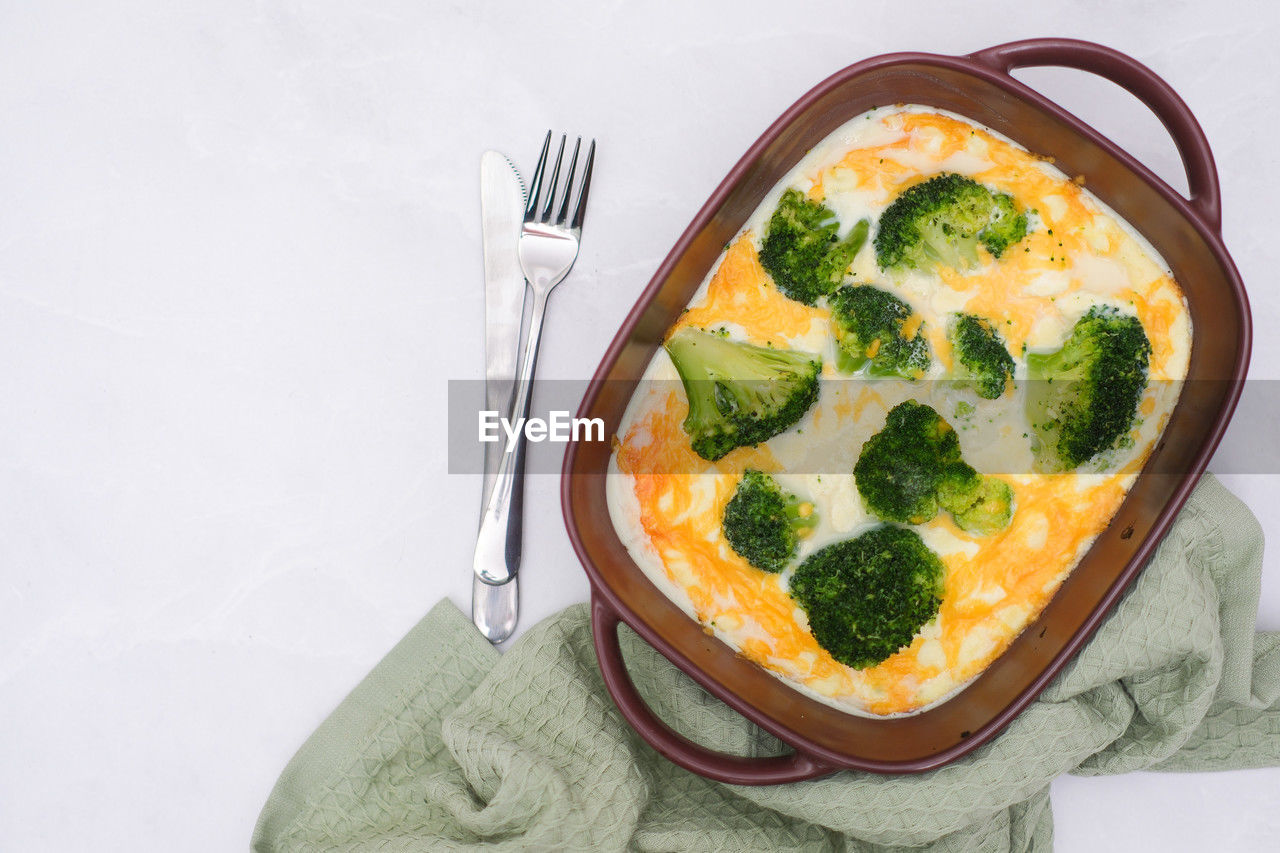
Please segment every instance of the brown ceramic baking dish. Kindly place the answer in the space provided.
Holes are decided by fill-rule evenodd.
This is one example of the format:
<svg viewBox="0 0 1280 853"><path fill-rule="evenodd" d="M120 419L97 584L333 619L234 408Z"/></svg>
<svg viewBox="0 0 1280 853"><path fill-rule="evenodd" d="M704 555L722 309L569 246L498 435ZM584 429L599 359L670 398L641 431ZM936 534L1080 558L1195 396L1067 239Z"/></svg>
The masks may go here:
<svg viewBox="0 0 1280 853"><path fill-rule="evenodd" d="M814 87L773 123L733 168L679 239L624 322L596 372L579 411L579 416L604 419L607 434L615 434L632 392L667 330L722 252L774 184L814 145L847 120L877 105L915 103L951 110L994 129L1085 180L1088 188L1143 233L1169 264L1188 301L1195 333L1187 383L1160 442L1114 519L1035 622L975 680L950 700L909 717L873 719L848 714L809 698L707 634L647 579L616 534L607 509L605 481L611 446L606 442L571 443L563 466L562 501L569 535L591 581L594 642L606 685L623 715L644 739L672 761L702 775L736 784L771 784L810 778L847 768L889 773L925 771L955 760L990 739L1034 698L1084 643L1139 572L1206 467L1236 405L1250 354L1251 324L1245 291L1221 238L1217 171L1204 134L1183 101L1154 73L1128 56L1098 45L1074 40L1042 39L1006 44L961 57L913 53L888 54L852 65ZM677 734L648 710L628 678L620 655L617 630L621 620L713 694L796 750L780 757L744 758L711 751ZM1191 198L1185 198L1086 124L1010 76L1011 68L1057 65L1092 72L1125 87L1156 114L1173 137L1187 172Z"/></svg>

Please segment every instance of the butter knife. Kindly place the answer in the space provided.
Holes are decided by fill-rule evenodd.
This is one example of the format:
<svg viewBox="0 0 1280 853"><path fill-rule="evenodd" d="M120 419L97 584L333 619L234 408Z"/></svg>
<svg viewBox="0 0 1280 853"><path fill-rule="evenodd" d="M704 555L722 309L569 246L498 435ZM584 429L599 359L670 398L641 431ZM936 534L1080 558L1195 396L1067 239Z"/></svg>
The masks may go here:
<svg viewBox="0 0 1280 853"><path fill-rule="evenodd" d="M517 246L525 200L525 191L519 173L506 157L496 151L486 151L481 159L481 198L485 288L485 408L506 416L510 414L521 331L526 285L518 263ZM515 629L518 615L518 579L514 576L504 584L488 584L473 573L472 619L481 633L495 644L507 639ZM503 442L485 443L482 506L488 501L504 446Z"/></svg>

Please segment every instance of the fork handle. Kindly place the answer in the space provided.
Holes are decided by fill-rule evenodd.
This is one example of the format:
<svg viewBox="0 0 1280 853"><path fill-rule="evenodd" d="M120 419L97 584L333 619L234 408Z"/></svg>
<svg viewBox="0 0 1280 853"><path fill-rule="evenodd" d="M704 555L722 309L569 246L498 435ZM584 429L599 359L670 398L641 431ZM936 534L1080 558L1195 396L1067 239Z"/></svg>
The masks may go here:
<svg viewBox="0 0 1280 853"><path fill-rule="evenodd" d="M528 337L513 395L511 423L515 430L508 439L496 472L493 487L482 514L473 561L474 574L482 581L491 584L503 584L515 577L520 566L522 547L522 511L524 484L524 458L526 442L523 426L529 411L541 333L549 293L549 289L535 288Z"/></svg>

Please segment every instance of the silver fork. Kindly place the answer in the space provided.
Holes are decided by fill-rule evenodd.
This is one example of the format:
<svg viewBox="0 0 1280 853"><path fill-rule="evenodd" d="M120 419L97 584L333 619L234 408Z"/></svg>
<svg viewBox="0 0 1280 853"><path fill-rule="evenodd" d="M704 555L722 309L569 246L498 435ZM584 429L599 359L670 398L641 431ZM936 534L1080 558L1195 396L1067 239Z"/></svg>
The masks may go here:
<svg viewBox="0 0 1280 853"><path fill-rule="evenodd" d="M518 245L519 262L533 295L529 331L513 395L512 425L520 425L527 418L544 315L551 290L566 277L576 260L594 162L595 144L593 139L586 156L581 183L571 220L568 214L582 138L575 143L558 211L556 205L562 161L567 139L563 134L544 198L543 188L552 133L548 130L533 178ZM525 441L523 429L518 429L505 447L490 497L483 511L473 562L474 574L488 584L503 584L515 576L520 564L522 545L522 511Z"/></svg>

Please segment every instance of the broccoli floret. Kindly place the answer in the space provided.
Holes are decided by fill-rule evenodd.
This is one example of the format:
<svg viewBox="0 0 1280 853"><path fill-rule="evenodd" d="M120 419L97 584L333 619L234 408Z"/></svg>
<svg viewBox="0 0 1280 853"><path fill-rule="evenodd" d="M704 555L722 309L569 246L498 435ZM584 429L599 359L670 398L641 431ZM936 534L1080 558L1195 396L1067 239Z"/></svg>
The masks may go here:
<svg viewBox="0 0 1280 853"><path fill-rule="evenodd" d="M1139 319L1109 306L1095 306L1077 322L1062 348L1053 353L1029 353L1026 358L1030 380L1027 401L1027 415L1033 427L1032 447L1039 472L1069 471L1119 444L1134 424L1137 407L1147 383L1151 345Z"/></svg>
<svg viewBox="0 0 1280 853"><path fill-rule="evenodd" d="M919 630L936 616L941 604L944 584L944 565L914 531L884 524L854 539L839 542L816 551L799 565L790 579L790 594L807 614L810 629L819 644L844 665L859 669L877 665L912 642Z"/></svg>
<svg viewBox="0 0 1280 853"><path fill-rule="evenodd" d="M739 446L754 446L782 432L798 422L818 398L821 359L817 355L734 342L697 328L681 327L664 344L681 379L688 401L688 414L683 423L695 453L713 462Z"/></svg>
<svg viewBox="0 0 1280 853"><path fill-rule="evenodd" d="M992 193L994 207L988 223L978 234L978 238L993 257L999 259L1008 247L1021 241L1028 232L1028 223L1026 215L1018 211L1011 196L1001 193Z"/></svg>
<svg viewBox="0 0 1280 853"><path fill-rule="evenodd" d="M866 367L869 374L875 376L893 376L912 379L921 377L931 364L930 348L923 332L923 325L908 304L894 295L869 285L843 286L829 299L838 346L838 365L842 371L852 373Z"/></svg>
<svg viewBox="0 0 1280 853"><path fill-rule="evenodd" d="M809 200L799 191L790 188L783 195L770 221L759 255L761 264L784 294L797 301L813 306L820 297L830 294L839 284L866 240L870 224L869 220L859 220L843 240L838 238L839 223L831 210L819 202Z"/></svg>
<svg viewBox="0 0 1280 853"><path fill-rule="evenodd" d="M1012 490L1004 483L982 475L963 461L958 436L949 424L932 408L913 400L907 400L892 409L888 415L885 428L864 443L854 470L855 482L867 509L882 519L904 523L921 524L933 520L940 508L949 512L962 529L988 536L1008 525L1012 507Z"/></svg>
<svg viewBox="0 0 1280 853"><path fill-rule="evenodd" d="M970 178L951 173L944 173L904 190L886 209L880 218L874 245L879 266L886 270L929 269L938 264L964 270L979 263L978 246L982 244L993 257L999 258L1009 246L1021 240L1027 234L1027 218L1016 207L1010 196L995 192Z"/></svg>
<svg viewBox="0 0 1280 853"><path fill-rule="evenodd" d="M993 477L982 477L968 464L960 462L950 466L943 477L938 490L938 503L941 508L951 514L958 527L969 532L986 536L993 535L1008 526L1012 513L1013 491L1007 483Z"/></svg>
<svg viewBox="0 0 1280 853"><path fill-rule="evenodd" d="M796 554L800 538L810 534L817 521L812 502L801 502L794 494L784 494L772 476L755 470L746 470L736 491L725 507L722 529L725 537L734 551L755 567L768 572L779 573Z"/></svg>
<svg viewBox="0 0 1280 853"><path fill-rule="evenodd" d="M1003 394L1012 378L1014 362L996 328L984 318L966 314L955 314L948 331L953 351L953 372L956 387L972 387L979 396L986 399L996 399Z"/></svg>
<svg viewBox="0 0 1280 853"><path fill-rule="evenodd" d="M856 485L868 510L884 520L916 524L924 523L935 517L938 511L938 492L946 466L960 461L961 453L958 437L949 424L930 407L909 399L889 411L885 428L864 443L854 470Z"/></svg>

